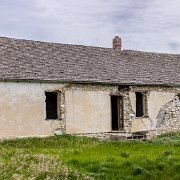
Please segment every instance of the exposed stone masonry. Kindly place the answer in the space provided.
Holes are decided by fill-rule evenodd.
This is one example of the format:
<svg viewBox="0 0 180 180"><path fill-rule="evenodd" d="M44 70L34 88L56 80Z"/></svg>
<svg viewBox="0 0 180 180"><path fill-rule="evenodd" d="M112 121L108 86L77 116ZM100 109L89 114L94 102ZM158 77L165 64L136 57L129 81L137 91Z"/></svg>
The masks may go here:
<svg viewBox="0 0 180 180"><path fill-rule="evenodd" d="M64 91L61 91L59 94L59 99L60 99L59 103L59 107L60 113L59 111L60 123L60 128L63 134L64 133L66 132L66 128L65 113L65 96Z"/></svg>
<svg viewBox="0 0 180 180"><path fill-rule="evenodd" d="M176 131L180 130L180 101L178 96L176 96L173 100L169 102L164 106L162 108L160 111L160 113L157 125L157 130L158 134L166 132L175 131Z"/></svg>

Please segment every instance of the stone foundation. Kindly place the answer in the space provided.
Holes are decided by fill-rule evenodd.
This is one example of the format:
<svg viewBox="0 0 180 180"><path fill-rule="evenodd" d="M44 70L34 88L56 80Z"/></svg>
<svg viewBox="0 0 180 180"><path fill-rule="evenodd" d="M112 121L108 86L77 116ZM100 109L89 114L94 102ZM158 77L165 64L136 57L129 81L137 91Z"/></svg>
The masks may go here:
<svg viewBox="0 0 180 180"><path fill-rule="evenodd" d="M73 135L80 136L89 137L96 138L104 140L112 139L116 139L117 138L123 140L128 139L126 138L132 135L124 132L119 132L115 133L111 132L101 132L99 133L89 133L75 134Z"/></svg>

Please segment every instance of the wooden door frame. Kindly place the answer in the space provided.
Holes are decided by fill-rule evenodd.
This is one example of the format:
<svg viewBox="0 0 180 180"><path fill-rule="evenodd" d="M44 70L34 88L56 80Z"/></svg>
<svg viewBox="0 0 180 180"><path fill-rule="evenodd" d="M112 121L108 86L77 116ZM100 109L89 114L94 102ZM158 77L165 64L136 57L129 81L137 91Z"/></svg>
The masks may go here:
<svg viewBox="0 0 180 180"><path fill-rule="evenodd" d="M118 127L117 129L119 130L113 130L113 122L112 107L112 98L111 101L111 130L114 131L123 131L124 129L124 97L121 95L111 95L111 99L112 97L116 97L117 99L117 111L118 117L117 115L118 120L117 118L118 123ZM120 118L120 113L122 117L122 119L120 119ZM122 103L120 106L121 101ZM119 111L122 110L122 112ZM118 107L119 105L119 109Z"/></svg>

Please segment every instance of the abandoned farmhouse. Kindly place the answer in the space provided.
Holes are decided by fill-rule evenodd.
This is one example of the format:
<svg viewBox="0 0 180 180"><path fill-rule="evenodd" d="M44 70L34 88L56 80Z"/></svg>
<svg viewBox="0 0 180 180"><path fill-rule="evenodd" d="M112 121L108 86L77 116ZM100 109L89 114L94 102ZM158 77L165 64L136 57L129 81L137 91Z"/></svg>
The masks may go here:
<svg viewBox="0 0 180 180"><path fill-rule="evenodd" d="M144 52L129 50L122 50L120 37L116 36L113 40L113 48L106 48L43 42L28 40L23 40L1 37L0 40L0 138L31 136L46 136L54 134L97 134L106 135L113 132L128 134L135 133L144 132L148 134L158 134L171 131L176 131L180 130L180 54L169 54Z"/></svg>

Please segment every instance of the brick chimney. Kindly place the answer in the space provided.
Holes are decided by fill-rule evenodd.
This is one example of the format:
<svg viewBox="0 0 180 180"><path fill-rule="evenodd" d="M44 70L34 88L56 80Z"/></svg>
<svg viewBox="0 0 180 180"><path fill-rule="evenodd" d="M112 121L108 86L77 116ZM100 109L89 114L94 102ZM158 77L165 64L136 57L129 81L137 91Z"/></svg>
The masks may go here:
<svg viewBox="0 0 180 180"><path fill-rule="evenodd" d="M121 50L122 49L122 45L121 38L118 37L120 36L115 36L115 38L113 40L113 49L117 50Z"/></svg>

